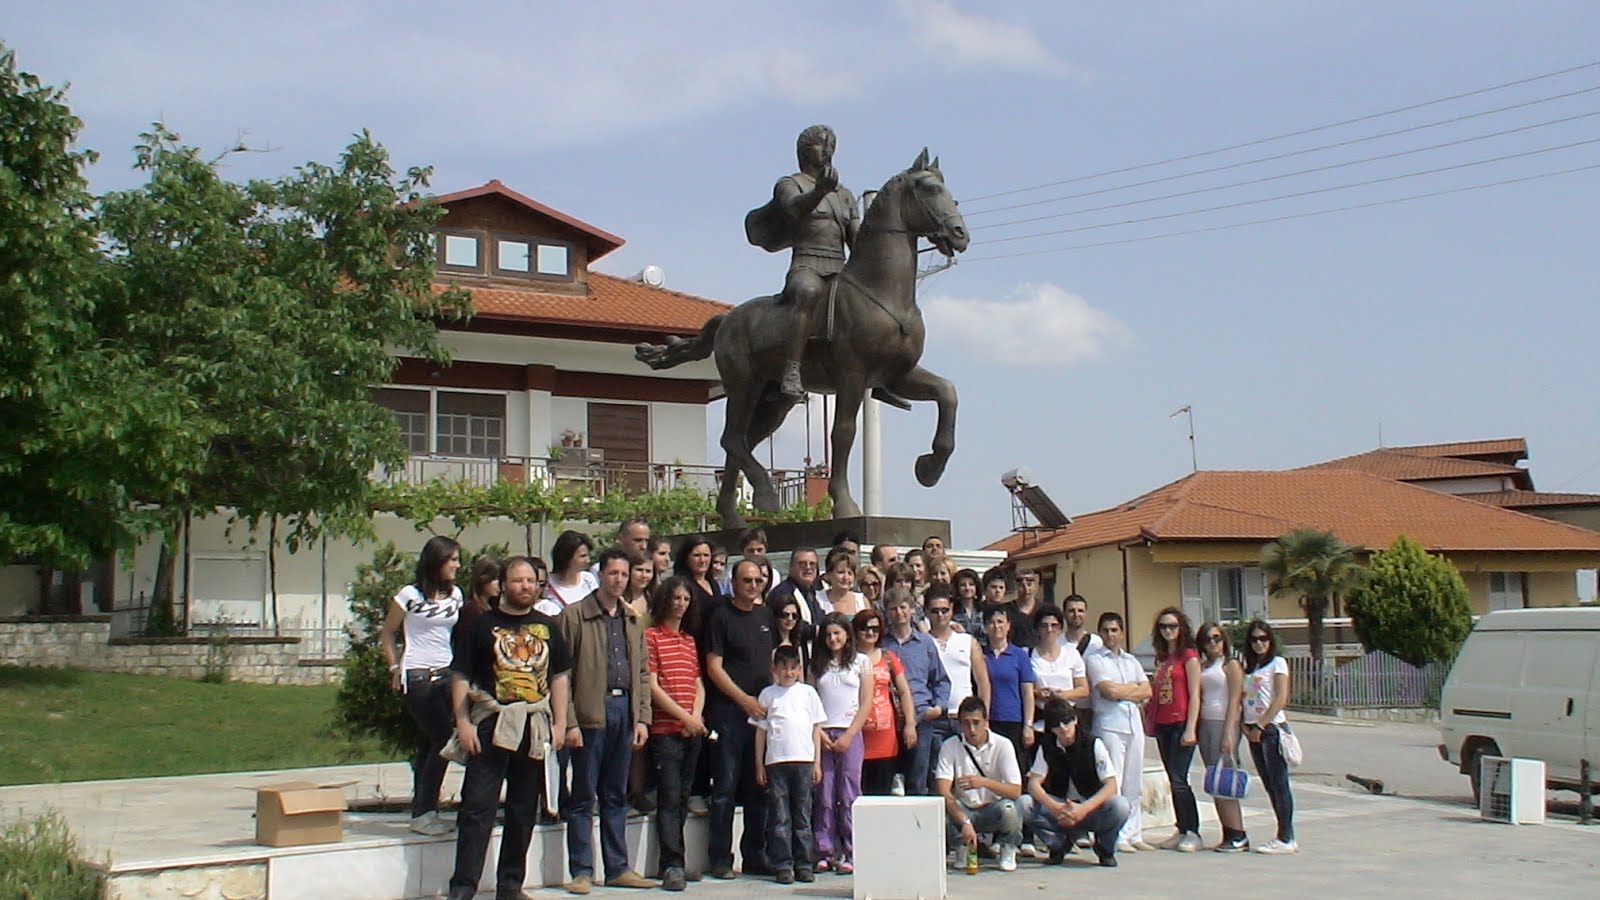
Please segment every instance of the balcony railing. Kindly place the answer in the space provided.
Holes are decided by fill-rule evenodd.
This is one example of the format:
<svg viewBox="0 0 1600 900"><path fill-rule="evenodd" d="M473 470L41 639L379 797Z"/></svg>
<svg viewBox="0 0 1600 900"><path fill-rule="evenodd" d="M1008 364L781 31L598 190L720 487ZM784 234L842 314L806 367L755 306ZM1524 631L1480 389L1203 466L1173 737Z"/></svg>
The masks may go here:
<svg viewBox="0 0 1600 900"><path fill-rule="evenodd" d="M604 460L586 461L563 458L510 456L489 458L477 457L411 456L400 468L376 470L375 479L390 483L417 483L440 480L486 486L505 483L575 484L585 486L599 497L616 490L638 493L686 488L709 494L717 491L722 469L711 465ZM803 501L814 504L820 498L818 476L801 470L770 470L784 508ZM741 494L748 494L748 487L741 482Z"/></svg>

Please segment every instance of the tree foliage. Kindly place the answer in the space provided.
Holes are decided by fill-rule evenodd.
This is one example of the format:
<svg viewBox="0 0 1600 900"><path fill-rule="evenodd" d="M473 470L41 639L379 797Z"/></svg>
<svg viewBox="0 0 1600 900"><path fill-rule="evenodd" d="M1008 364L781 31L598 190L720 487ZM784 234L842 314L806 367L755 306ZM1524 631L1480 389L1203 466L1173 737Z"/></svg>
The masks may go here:
<svg viewBox="0 0 1600 900"><path fill-rule="evenodd" d="M1373 554L1367 564L1367 578L1349 595L1348 604L1358 636L1368 651L1381 650L1414 665L1451 660L1472 628L1472 611L1468 590L1457 568L1443 556L1429 554L1412 538L1401 534L1389 548Z"/></svg>
<svg viewBox="0 0 1600 900"><path fill-rule="evenodd" d="M1360 549L1344 542L1331 532L1305 528L1289 532L1266 546L1262 554L1262 569L1268 592L1274 595L1297 594L1307 614L1308 636L1312 658L1320 662L1324 657L1324 634L1323 619L1333 597L1343 594L1360 581L1362 569L1357 557Z"/></svg>
<svg viewBox="0 0 1600 900"><path fill-rule="evenodd" d="M393 417L371 400L370 386L390 379L398 347L442 364L448 356L437 339L437 319L466 313L464 294L433 292L432 227L442 210L426 201L427 169L392 170L387 152L365 132L357 135L334 164L308 163L279 178L236 183L162 124L141 136L134 153L145 184L92 199L81 174L92 154L71 149L79 127L57 90L17 72L7 52L0 59L0 289L19 338L0 363L0 555L64 567L78 567L157 527L171 534L184 515L228 507L250 524L277 515L291 549L317 533L364 534L370 527L370 471L404 457Z"/></svg>

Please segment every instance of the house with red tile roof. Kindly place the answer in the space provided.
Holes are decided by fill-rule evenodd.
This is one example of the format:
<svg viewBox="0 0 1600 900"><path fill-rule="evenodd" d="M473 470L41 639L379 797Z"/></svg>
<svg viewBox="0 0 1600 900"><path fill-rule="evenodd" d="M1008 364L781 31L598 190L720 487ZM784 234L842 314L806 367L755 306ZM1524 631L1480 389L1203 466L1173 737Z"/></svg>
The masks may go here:
<svg viewBox="0 0 1600 900"><path fill-rule="evenodd" d="M1131 633L1142 634L1162 606L1181 606L1195 622L1263 617L1289 624L1284 637L1292 644L1304 634L1297 597L1267 597L1259 564L1263 546L1288 531L1305 527L1330 530L1349 543L1373 550L1384 548L1404 533L1432 552L1445 554L1464 575L1476 613L1502 608L1571 604L1577 600L1576 572L1600 567L1600 533L1350 467L1328 465L1285 471L1201 471L1110 508L1080 515L1056 532L1011 534L985 548L1006 552L1008 564L1038 569L1057 599L1076 592L1088 599L1091 613L1114 609L1128 617ZM1353 634L1334 628L1329 644L1354 642Z"/></svg>

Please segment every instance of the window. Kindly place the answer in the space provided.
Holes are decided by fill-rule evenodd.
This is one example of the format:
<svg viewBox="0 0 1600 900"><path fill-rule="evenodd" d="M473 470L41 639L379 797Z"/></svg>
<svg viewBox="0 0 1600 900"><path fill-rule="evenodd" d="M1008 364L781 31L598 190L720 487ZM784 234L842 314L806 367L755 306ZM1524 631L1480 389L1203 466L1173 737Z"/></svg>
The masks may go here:
<svg viewBox="0 0 1600 900"><path fill-rule="evenodd" d="M1517 572L1489 572L1489 611L1524 608L1526 604L1525 573Z"/></svg>
<svg viewBox="0 0 1600 900"><path fill-rule="evenodd" d="M497 270L520 273L528 273L530 269L530 259L531 245L525 241L502 239L498 239L496 243L497 249L497 257L496 266Z"/></svg>
<svg viewBox="0 0 1600 900"><path fill-rule="evenodd" d="M456 269L468 269L477 271L482 269L481 249L481 241L476 235L457 233L443 233L440 264L445 267Z"/></svg>
<svg viewBox="0 0 1600 900"><path fill-rule="evenodd" d="M429 438L427 426L430 406L430 391L414 389L382 388L374 391L374 401L392 412L398 424L402 443L410 454L424 454L429 452Z"/></svg>
<svg viewBox="0 0 1600 900"><path fill-rule="evenodd" d="M1203 567L1184 567L1179 574L1182 608L1195 626L1204 621L1232 622L1267 616L1267 609L1263 577L1259 566L1207 566Z"/></svg>
<svg viewBox="0 0 1600 900"><path fill-rule="evenodd" d="M537 273L542 275L566 278L569 274L568 249L564 246L545 244L539 244L537 250Z"/></svg>
<svg viewBox="0 0 1600 900"><path fill-rule="evenodd" d="M439 391L437 397L436 432L436 454L451 456L498 457L504 455L505 398L504 394L480 394Z"/></svg>

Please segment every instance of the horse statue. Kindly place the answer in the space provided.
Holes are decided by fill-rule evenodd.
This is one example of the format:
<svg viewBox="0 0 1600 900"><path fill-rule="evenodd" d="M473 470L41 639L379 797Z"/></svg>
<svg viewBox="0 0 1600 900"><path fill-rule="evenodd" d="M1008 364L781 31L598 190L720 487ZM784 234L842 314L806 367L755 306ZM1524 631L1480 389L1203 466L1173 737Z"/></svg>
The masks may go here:
<svg viewBox="0 0 1600 900"><path fill-rule="evenodd" d="M917 458L914 472L924 487L937 484L955 447L957 394L952 382L920 366L926 331L916 300L918 238L926 238L948 259L968 248L969 234L935 159L930 162L926 147L910 167L887 181L866 213L849 259L830 285L828 302L813 319L813 335L801 363L806 391L836 394L836 416L831 430L832 470L828 488L836 518L861 516L861 509L851 495L847 468L860 408L868 393L907 409L907 401L934 401L939 411L931 451ZM777 512L781 506L769 473L755 457L752 450L776 431L797 401L779 392L793 305L779 305L774 296L761 296L708 320L695 338L671 338L666 345L639 344L634 356L658 371L714 355L728 404L721 443L727 457L718 497L718 511L726 528L744 527L736 496L737 473L742 471L753 489L753 506L763 512Z"/></svg>

